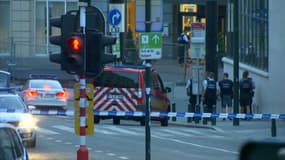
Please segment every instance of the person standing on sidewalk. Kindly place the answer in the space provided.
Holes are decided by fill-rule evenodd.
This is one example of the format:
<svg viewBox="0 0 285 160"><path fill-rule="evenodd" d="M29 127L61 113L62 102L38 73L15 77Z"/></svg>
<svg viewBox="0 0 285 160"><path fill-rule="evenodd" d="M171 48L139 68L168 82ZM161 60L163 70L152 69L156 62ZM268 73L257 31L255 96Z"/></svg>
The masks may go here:
<svg viewBox="0 0 285 160"><path fill-rule="evenodd" d="M216 105L218 89L217 88L217 83L215 79L214 78L214 73L209 71L208 76L203 82L203 91L204 89L203 96L204 112L209 113L215 113L216 111ZM207 124L208 118L205 118L203 121L204 124ZM216 124L215 123L215 119L212 118L212 125Z"/></svg>
<svg viewBox="0 0 285 160"><path fill-rule="evenodd" d="M233 81L228 77L228 73L224 73L224 76L222 80L220 81L219 82L220 94L221 100L221 104L222 112L225 113L232 113L232 106L233 90ZM225 120L224 118L223 120Z"/></svg>
<svg viewBox="0 0 285 160"><path fill-rule="evenodd" d="M189 45L189 39L186 33L186 31L182 32L178 37L177 41L180 45L179 46L178 62L180 64L183 64L185 62L185 58L187 58L184 56L188 56L186 54L187 49L188 51Z"/></svg>
<svg viewBox="0 0 285 160"><path fill-rule="evenodd" d="M241 113L245 113L249 114L250 112L250 108L254 86L252 79L249 78L249 73L248 71L244 71L242 77L242 78L239 83L240 95L240 111Z"/></svg>

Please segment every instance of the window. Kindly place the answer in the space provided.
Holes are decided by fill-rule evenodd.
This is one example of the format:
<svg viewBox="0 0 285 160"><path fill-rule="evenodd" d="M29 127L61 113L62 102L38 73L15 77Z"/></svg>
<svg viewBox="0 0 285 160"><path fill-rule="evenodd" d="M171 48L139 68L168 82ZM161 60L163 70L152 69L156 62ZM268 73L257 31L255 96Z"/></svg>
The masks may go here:
<svg viewBox="0 0 285 160"><path fill-rule="evenodd" d="M113 71L104 71L99 77L95 78L95 86L108 87L112 87L129 88L137 88L138 86L138 73L136 72L131 72Z"/></svg>
<svg viewBox="0 0 285 160"><path fill-rule="evenodd" d="M47 12L46 8L47 8L46 4L47 5L45 0L38 0L36 3L36 9L35 13L36 21L36 27L35 31L36 41L36 53L44 54L46 53L47 35L47 15L46 17ZM60 0L56 1L49 2L49 13L48 17L55 17L60 16L65 13L64 12L65 5L64 1ZM69 0L66 5L67 11L71 10L75 10L79 8L78 7L77 4L78 0ZM55 29L54 29L50 31L54 32L52 33L59 34L61 30ZM51 47L51 51L59 49L60 48L55 48L55 46Z"/></svg>
<svg viewBox="0 0 285 160"><path fill-rule="evenodd" d="M0 16L0 49L0 53L8 53L10 50L10 41L9 37L10 29L9 31L10 25L10 1L8 0L6 1L0 1L0 13L2 16ZM3 16L4 14L6 16Z"/></svg>
<svg viewBox="0 0 285 160"><path fill-rule="evenodd" d="M268 0L240 0L239 7L239 45L240 63L244 63L265 71L268 71Z"/></svg>

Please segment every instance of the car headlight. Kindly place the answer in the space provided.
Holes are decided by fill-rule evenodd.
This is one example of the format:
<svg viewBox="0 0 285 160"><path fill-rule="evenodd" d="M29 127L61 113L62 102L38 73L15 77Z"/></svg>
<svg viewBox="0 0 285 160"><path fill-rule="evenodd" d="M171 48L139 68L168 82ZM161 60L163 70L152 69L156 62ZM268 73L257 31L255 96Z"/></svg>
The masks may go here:
<svg viewBox="0 0 285 160"><path fill-rule="evenodd" d="M36 128L36 120L30 115L28 116L24 116L21 120L19 124L19 127L25 129L31 130Z"/></svg>

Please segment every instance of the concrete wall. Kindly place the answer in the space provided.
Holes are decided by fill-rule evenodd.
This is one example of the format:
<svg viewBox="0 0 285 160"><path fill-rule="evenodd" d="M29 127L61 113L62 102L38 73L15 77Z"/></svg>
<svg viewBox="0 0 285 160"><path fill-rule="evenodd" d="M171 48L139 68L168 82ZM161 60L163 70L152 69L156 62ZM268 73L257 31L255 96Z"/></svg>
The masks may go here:
<svg viewBox="0 0 285 160"><path fill-rule="evenodd" d="M270 1L269 6L269 50L270 54L269 59L269 80L272 82L268 84L268 89L266 93L269 97L269 101L264 105L268 106L266 110L274 113L278 112L285 113L285 100L284 96L285 86L284 87L285 79L284 63L285 57L284 49L285 33L284 27L285 25L285 21L283 17L285 14L284 6L285 2L284 0L273 0L275 1Z"/></svg>

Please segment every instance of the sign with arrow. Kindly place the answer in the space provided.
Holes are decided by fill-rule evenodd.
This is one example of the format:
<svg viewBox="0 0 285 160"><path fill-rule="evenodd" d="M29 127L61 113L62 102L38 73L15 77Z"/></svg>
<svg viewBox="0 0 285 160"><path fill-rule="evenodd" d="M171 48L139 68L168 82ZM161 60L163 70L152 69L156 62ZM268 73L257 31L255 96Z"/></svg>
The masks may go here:
<svg viewBox="0 0 285 160"><path fill-rule="evenodd" d="M116 26L120 24L122 20L121 12L117 9L112 9L109 13L109 23L112 25Z"/></svg>
<svg viewBox="0 0 285 160"><path fill-rule="evenodd" d="M160 59L162 56L162 35L159 31L158 33L152 32L146 32L144 33L140 33L139 38L139 54L140 59L144 60L149 59Z"/></svg>

